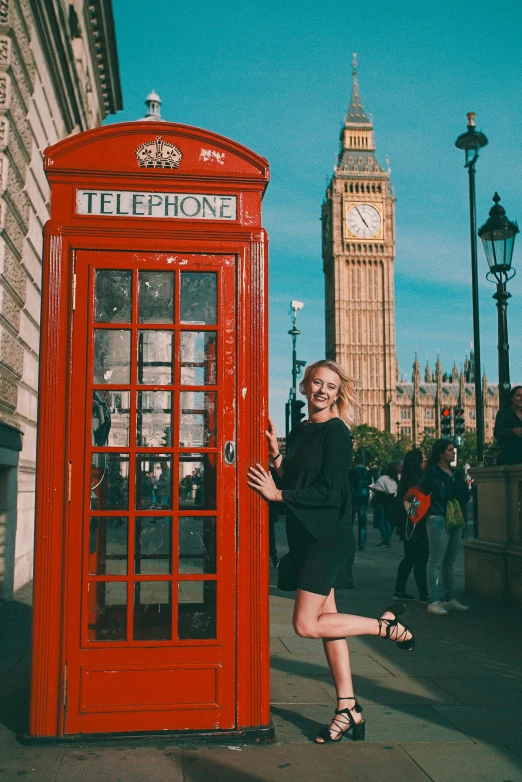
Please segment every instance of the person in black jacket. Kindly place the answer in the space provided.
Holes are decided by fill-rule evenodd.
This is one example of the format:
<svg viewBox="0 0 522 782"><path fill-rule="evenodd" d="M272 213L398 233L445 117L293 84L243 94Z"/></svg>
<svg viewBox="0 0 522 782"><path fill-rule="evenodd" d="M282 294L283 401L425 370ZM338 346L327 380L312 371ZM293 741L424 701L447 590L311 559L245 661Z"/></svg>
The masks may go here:
<svg viewBox="0 0 522 782"><path fill-rule="evenodd" d="M494 436L500 443L503 464L518 464L522 463L522 386L519 385L512 388L509 395L509 406L499 410L495 418Z"/></svg>
<svg viewBox="0 0 522 782"><path fill-rule="evenodd" d="M397 619L405 609L403 604L395 604L386 609L379 619L337 613L334 591L335 580L355 547L351 507L351 492L348 477L353 453L352 438L347 424L353 421L356 400L355 385L339 365L329 360L322 360L307 367L299 389L308 400L308 420L293 429L288 438L285 460L279 454L276 433L271 421L266 434L270 459L281 479L282 490L277 488L269 472L259 463L248 470L248 485L267 501L283 501L287 507L287 530L290 552L296 563L298 579L293 621L295 632L302 637L322 639L327 660L337 691L338 708L330 725L319 732L315 742L320 744L339 740L351 730L353 739L364 739L364 720L354 694L347 637L363 635L381 636L396 641L403 650L412 650L414 645L413 633Z"/></svg>
<svg viewBox="0 0 522 782"><path fill-rule="evenodd" d="M429 547L426 525L426 519L421 519L414 527L407 517L403 502L405 496L408 490L423 480L427 459L421 449L414 449L405 454L402 472L394 505L390 514L390 520L393 525L399 538L403 541L404 551L404 556L398 567L393 598L399 600L414 600L415 598L406 591L407 581L412 569L419 594L419 601L428 603L428 592L426 576L426 567L428 559Z"/></svg>
<svg viewBox="0 0 522 782"><path fill-rule="evenodd" d="M469 489L462 470L453 470L451 464L455 458L455 446L447 439L439 439L434 443L428 464L427 475L427 491L431 491L431 503L426 520L426 525L429 542L429 557L427 565L427 577L429 597L428 612L437 615L445 615L450 610L465 611L469 608L453 597L453 585L454 567L462 536L462 528L455 528L448 532L446 519L449 500L456 499L462 509L469 500Z"/></svg>

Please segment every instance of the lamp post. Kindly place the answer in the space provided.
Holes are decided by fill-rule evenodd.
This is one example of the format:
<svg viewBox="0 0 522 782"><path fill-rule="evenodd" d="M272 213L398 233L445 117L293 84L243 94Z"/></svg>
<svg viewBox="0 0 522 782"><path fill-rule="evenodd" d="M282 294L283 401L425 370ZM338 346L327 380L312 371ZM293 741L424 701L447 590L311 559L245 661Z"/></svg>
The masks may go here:
<svg viewBox="0 0 522 782"><path fill-rule="evenodd" d="M478 279L477 260L476 202L475 191L475 164L479 156L479 150L488 143L487 137L475 128L475 113L471 112L467 114L468 121L467 132L460 135L454 144L465 151L465 166L468 170L469 180L470 222L471 256L473 320L474 362L475 403L476 413L477 459L480 464L483 460L484 428L483 406L481 382L480 334L479 319Z"/></svg>
<svg viewBox="0 0 522 782"><path fill-rule="evenodd" d="M515 237L519 230L517 224L508 220L504 208L499 204L500 198L496 192L493 198L494 204L489 213L489 217L485 224L479 229L478 234L482 240L489 267L487 279L492 282L496 282L497 289L493 297L497 301L498 323L498 367L499 389L499 403L500 409L507 404L510 386L509 350L507 320L507 303L511 295L507 290L507 282L515 276L516 270L511 266Z"/></svg>
<svg viewBox="0 0 522 782"><path fill-rule="evenodd" d="M292 337L292 386L290 390L289 399L286 405L285 426L287 437L290 430L295 423L292 419L292 411L295 405L297 390L297 378L301 376L302 368L306 365L306 361L301 361L297 359L296 350L296 344L297 336L301 333L297 328L297 312L304 307L304 303L293 299L290 304L290 312L292 320L292 327L288 332Z"/></svg>

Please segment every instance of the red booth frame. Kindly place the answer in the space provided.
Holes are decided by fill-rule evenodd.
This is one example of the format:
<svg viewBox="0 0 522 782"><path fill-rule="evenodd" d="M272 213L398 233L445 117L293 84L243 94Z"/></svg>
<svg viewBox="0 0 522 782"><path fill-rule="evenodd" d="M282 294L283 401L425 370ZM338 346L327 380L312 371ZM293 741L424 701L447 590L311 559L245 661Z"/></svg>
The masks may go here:
<svg viewBox="0 0 522 782"><path fill-rule="evenodd" d="M265 741L273 736L269 706L268 541L266 505L243 481L249 464L266 463L267 372L268 356L267 323L268 280L267 235L261 225L261 201L269 179L268 162L243 146L214 133L181 124L148 121L108 125L73 136L45 150L45 170L51 186L51 218L44 228L38 449L31 698L29 733L31 737L66 737L64 729L65 674L64 655L65 546L68 479L67 429L73 286L72 261L75 250L223 253L237 256L237 391L237 437L238 511L236 648L242 651L236 656L236 728L226 733ZM79 187L99 189L192 192L237 194L239 218L231 224L193 220L145 219L85 216L74 214L74 190ZM235 164L216 165L205 170L179 166L179 170L120 167L117 158L109 171L92 156L100 141L103 147L131 139L133 145L149 141L158 135L187 144L202 144L227 155Z"/></svg>

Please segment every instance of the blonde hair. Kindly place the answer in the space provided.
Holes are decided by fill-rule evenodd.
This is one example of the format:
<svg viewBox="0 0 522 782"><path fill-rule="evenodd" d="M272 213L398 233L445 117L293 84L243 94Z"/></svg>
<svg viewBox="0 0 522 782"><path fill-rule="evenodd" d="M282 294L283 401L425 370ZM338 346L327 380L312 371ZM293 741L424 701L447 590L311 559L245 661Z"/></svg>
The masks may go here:
<svg viewBox="0 0 522 782"><path fill-rule="evenodd" d="M337 398L330 408L335 415L341 418L348 427L352 427L358 421L360 407L358 386L356 381L347 375L344 369L338 364L332 360L324 359L311 364L307 367L299 387L300 392L305 396L314 370L320 367L325 367L337 374L340 380L340 385Z"/></svg>

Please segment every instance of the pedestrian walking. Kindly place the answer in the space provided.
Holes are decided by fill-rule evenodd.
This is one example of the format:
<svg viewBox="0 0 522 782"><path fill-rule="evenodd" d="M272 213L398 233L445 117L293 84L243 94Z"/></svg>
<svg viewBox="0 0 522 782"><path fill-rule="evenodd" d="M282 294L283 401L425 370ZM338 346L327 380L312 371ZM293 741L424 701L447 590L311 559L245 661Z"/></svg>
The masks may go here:
<svg viewBox="0 0 522 782"><path fill-rule="evenodd" d="M361 458L359 458L356 465L350 471L349 478L352 494L352 520L357 519L357 547L360 551L364 550L366 540L368 511L370 496L370 487L373 482L371 471L364 464Z"/></svg>
<svg viewBox="0 0 522 782"><path fill-rule="evenodd" d="M518 464L522 463L522 386L519 385L512 388L508 397L509 405L499 410L495 418L494 436L498 441L500 445L503 464Z"/></svg>
<svg viewBox="0 0 522 782"><path fill-rule="evenodd" d="M421 449L413 449L405 455L396 497L390 516L390 521L396 529L396 533L403 543L404 555L398 567L393 598L399 600L412 600L416 598L407 592L407 582L412 570L417 587L420 602L428 602L428 594L426 570L429 553L429 545L425 517L421 519L414 526L407 516L403 501L408 490L422 481L424 477L427 460Z"/></svg>
<svg viewBox="0 0 522 782"><path fill-rule="evenodd" d="M362 710L354 695L347 638L362 635L381 636L395 641L402 650L414 649L414 634L399 618L405 609L404 603L394 603L377 619L337 612L333 585L338 574L355 547L352 520L350 487L348 477L353 450L349 427L353 422L357 408L354 384L342 367L330 360L321 360L307 367L299 389L308 401L308 419L292 430L288 438L286 456L284 461L279 453L275 428L270 420L266 434L270 459L282 481L282 489L277 488L269 472L259 463L248 470L248 485L267 501L284 501L287 507L287 528L290 550L297 574L297 588L293 619L294 630L301 637L322 639L327 660L336 688L338 707L330 724L317 734L316 743L337 741L350 732L354 740L364 740L365 728Z"/></svg>
<svg viewBox="0 0 522 782"><path fill-rule="evenodd" d="M394 498L396 495L398 484L398 472L396 464L391 464L370 488L373 494L372 503L374 514L374 524L379 530L382 538L377 547L391 547L392 528L390 522L389 515Z"/></svg>
<svg viewBox="0 0 522 782"><path fill-rule="evenodd" d="M455 446L447 439L439 439L434 443L428 463L426 492L431 492L431 503L426 520L426 524L429 542L429 556L427 565L428 601L428 612L437 615L446 615L450 610L465 611L469 608L456 599L453 594L454 567L462 537L462 532L465 525L463 508L469 500L470 493L462 470L454 470L451 465L455 458Z"/></svg>

